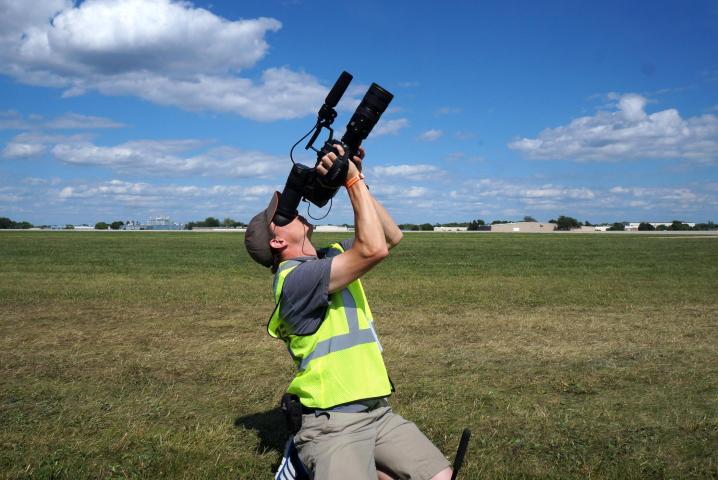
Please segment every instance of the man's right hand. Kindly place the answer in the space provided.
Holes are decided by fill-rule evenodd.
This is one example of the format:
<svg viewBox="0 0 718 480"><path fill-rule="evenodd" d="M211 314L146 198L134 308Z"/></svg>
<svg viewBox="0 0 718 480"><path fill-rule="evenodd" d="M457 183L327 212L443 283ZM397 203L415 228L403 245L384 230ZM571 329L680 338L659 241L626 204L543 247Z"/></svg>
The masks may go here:
<svg viewBox="0 0 718 480"><path fill-rule="evenodd" d="M336 150L338 151L339 155L333 152L330 152L322 157L319 163L316 167L317 172L324 177L339 157L344 156L345 152L344 148L340 145L335 145ZM346 178L344 182L358 175L359 171L354 161L350 161ZM361 158L356 156L354 158L361 162Z"/></svg>

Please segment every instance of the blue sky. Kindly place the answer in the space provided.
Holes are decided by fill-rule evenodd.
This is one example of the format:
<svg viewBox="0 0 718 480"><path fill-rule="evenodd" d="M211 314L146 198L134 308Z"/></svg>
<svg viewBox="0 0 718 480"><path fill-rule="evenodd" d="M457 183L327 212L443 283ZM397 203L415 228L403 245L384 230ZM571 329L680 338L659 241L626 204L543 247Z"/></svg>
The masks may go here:
<svg viewBox="0 0 718 480"><path fill-rule="evenodd" d="M37 224L91 223L166 215L183 222L212 216L246 221L266 204L273 190L281 190L291 165L287 151L312 125L325 94L343 69L355 77L341 104L335 126L339 136L370 82L378 82L396 97L365 144L367 183L399 222L441 222L522 218L527 214L543 221L563 215L591 221L718 221L718 1L668 1L336 2L293 0L252 2L143 0L0 0L0 215ZM340 193L324 223L353 222L345 194ZM309 213L317 217L327 212L311 207Z"/></svg>

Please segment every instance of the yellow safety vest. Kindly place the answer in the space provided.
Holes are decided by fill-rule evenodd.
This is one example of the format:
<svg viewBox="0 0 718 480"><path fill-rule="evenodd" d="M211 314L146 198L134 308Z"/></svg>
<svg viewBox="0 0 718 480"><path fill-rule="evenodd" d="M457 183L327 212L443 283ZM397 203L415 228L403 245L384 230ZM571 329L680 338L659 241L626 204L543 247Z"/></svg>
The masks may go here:
<svg viewBox="0 0 718 480"><path fill-rule="evenodd" d="M322 323L315 332L307 335L295 335L282 316L280 300L285 278L303 261L299 260L289 260L281 263L275 276L274 289L276 306L268 324L268 332L272 337L282 339L286 344L298 370L287 391L298 396L305 407L325 409L363 399L390 396L392 388L381 354L382 349L373 326L373 318L360 280L355 280L342 290L332 294ZM340 244L332 244L329 248L344 252Z"/></svg>

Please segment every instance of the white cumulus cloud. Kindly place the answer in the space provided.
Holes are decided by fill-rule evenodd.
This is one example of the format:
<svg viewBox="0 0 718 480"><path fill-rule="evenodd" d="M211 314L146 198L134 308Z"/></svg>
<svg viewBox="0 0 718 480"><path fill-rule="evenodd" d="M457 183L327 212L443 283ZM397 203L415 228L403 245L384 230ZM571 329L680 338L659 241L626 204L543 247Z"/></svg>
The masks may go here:
<svg viewBox="0 0 718 480"><path fill-rule="evenodd" d="M241 207L243 215L247 216L268 199L274 190L274 186L266 185L242 186L226 185L198 186L194 185L156 184L144 182L130 182L117 179L93 183L78 183L49 190L45 193L48 202L56 202L67 207L74 205L92 206L98 211L118 211L129 208L138 211L144 210L146 216L151 211L173 212L177 215L204 215L235 212ZM119 217L119 213L113 213L114 217Z"/></svg>
<svg viewBox="0 0 718 480"><path fill-rule="evenodd" d="M43 125L47 128L54 129L73 129L77 130L88 129L97 129L120 128L124 127L125 125L107 118L103 117L92 116L73 113L67 113L67 114L49 121Z"/></svg>
<svg viewBox="0 0 718 480"><path fill-rule="evenodd" d="M443 136L443 131L441 130L435 129L431 129L422 133L419 137L421 140L426 141L434 141L438 139L442 136Z"/></svg>
<svg viewBox="0 0 718 480"><path fill-rule="evenodd" d="M27 120L23 119L19 113L15 111L5 111L0 113L0 130L5 129L25 129L30 128L31 124Z"/></svg>
<svg viewBox="0 0 718 480"><path fill-rule="evenodd" d="M51 151L56 158L68 164L105 166L119 172L177 177L197 175L220 177L256 177L269 176L276 173L278 165L285 165L287 160L257 151L247 151L231 147L221 146L207 149L206 141L190 140L146 140L132 141L113 146L99 146L89 142L61 143L54 146Z"/></svg>
<svg viewBox="0 0 718 480"><path fill-rule="evenodd" d="M506 197L516 199L522 199L528 203L538 203L548 200L568 200L572 201L579 200L583 201L595 199L597 196L595 190L585 187L568 187L552 184L546 184L536 185L528 183L518 183L497 179L484 179L477 182L475 195L486 197Z"/></svg>
<svg viewBox="0 0 718 480"><path fill-rule="evenodd" d="M692 188L686 187L667 188L665 187L630 187L616 186L609 190L610 193L640 200L641 203L654 204L659 203L662 205L679 205L685 208L706 202L714 204L716 203L715 199L711 200L708 196Z"/></svg>
<svg viewBox="0 0 718 480"><path fill-rule="evenodd" d="M396 135L400 130L409 126L409 121L405 118L401 118L397 119L385 120L380 120L377 124L372 132L372 136L392 135Z"/></svg>
<svg viewBox="0 0 718 480"><path fill-rule="evenodd" d="M314 112L326 94L326 88L310 75L285 68L271 68L264 71L257 81L240 75L242 71L254 66L270 50L265 35L281 29L281 22L272 18L229 20L186 2L167 0L87 0L76 5L71 1L33 0L31 9L24 2L0 0L0 72L27 84L63 88L66 96L80 95L91 89L107 95L134 95L156 103L192 110L209 110L235 113L261 121L300 117Z"/></svg>
<svg viewBox="0 0 718 480"><path fill-rule="evenodd" d="M82 130L97 129L120 128L125 127L125 125L108 118L74 113L70 112L50 120L45 120L44 117L36 115L29 115L24 117L19 113L15 111L8 111L4 112L0 112L0 129L15 130L63 129L70 130Z"/></svg>
<svg viewBox="0 0 718 480"><path fill-rule="evenodd" d="M441 107L436 111L437 115L451 115L458 114L462 112L461 108L457 107L443 106L445 107Z"/></svg>
<svg viewBox="0 0 718 480"><path fill-rule="evenodd" d="M62 142L71 143L87 141L87 136L83 134L75 135L51 135L39 131L19 134L7 142L0 155L6 158L23 158L36 157L45 153L53 145Z"/></svg>
<svg viewBox="0 0 718 480"><path fill-rule="evenodd" d="M22 179L18 178L8 186L0 186L0 210L12 214L12 218L30 219L34 223L93 223L102 220L132 219L144 221L151 215L168 215L174 220L184 221L201 219L211 215L221 218L230 217L246 221L260 209L266 207L266 203L275 189L275 185L259 184L242 186L234 185L208 185L138 182L115 179L104 181L63 180L56 178L43 178L27 177Z"/></svg>
<svg viewBox="0 0 718 480"><path fill-rule="evenodd" d="M45 151L45 147L43 144L35 143L11 142L6 145L2 151L2 156L6 158L22 158L33 157L41 154Z"/></svg>
<svg viewBox="0 0 718 480"><path fill-rule="evenodd" d="M718 117L710 114L687 118L682 118L678 111L672 108L648 114L645 109L648 99L635 93L619 96L615 111L600 111L596 115L581 117L573 120L567 125L543 130L536 138L522 138L510 143L509 147L524 153L531 158L544 159L568 159L580 161L619 161L627 159L651 158L656 159L690 159L713 163L718 157Z"/></svg>
<svg viewBox="0 0 718 480"><path fill-rule="evenodd" d="M530 214L544 220L561 215L566 215L600 221L604 220L651 221L664 221L666 217L679 217L694 218L698 212L715 210L718 206L718 195L710 189L710 184L692 184L667 187L623 186L603 187L571 186L554 183L540 183L533 180L512 180L489 178L476 181L468 181L449 193L449 197L456 201L455 208L459 211L488 211L495 215L500 212L514 220L525 214ZM509 215L512 210L517 215Z"/></svg>
<svg viewBox="0 0 718 480"><path fill-rule="evenodd" d="M400 177L415 180L431 179L445 174L445 172L436 166L428 164L420 164L412 165L404 164L402 165L376 166L371 169L372 175L380 178L389 177Z"/></svg>

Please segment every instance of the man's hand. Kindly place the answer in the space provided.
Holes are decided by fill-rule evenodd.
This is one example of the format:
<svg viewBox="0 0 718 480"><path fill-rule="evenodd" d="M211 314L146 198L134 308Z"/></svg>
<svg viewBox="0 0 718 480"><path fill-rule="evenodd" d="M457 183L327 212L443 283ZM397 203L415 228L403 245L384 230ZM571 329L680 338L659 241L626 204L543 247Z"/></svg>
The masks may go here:
<svg viewBox="0 0 718 480"><path fill-rule="evenodd" d="M341 156L344 156L345 152L344 148L340 145L334 145L338 152L339 156L333 152L328 153L321 158L319 163L316 167L317 172L324 177L331 168L336 160ZM347 175L345 181L350 179L358 175L361 168L356 165L360 166L364 155L364 150L360 147L359 156L354 156L350 162Z"/></svg>
<svg viewBox="0 0 718 480"><path fill-rule="evenodd" d="M352 158L352 162L356 165L360 173L362 170L362 163L363 159L365 156L365 152L364 148L360 146L359 149L358 155L356 155Z"/></svg>

